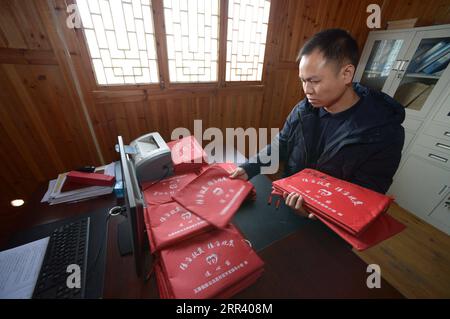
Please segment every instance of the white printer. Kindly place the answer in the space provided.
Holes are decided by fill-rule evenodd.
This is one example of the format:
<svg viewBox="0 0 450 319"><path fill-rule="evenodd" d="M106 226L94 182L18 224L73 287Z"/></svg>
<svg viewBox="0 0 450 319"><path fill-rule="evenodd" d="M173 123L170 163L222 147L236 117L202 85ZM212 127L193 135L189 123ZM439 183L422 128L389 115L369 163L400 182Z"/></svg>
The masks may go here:
<svg viewBox="0 0 450 319"><path fill-rule="evenodd" d="M171 155L171 151L159 133L154 132L141 136L130 143L131 151L129 153L134 164L136 172L136 175L140 183L154 181L162 179L173 174L173 165Z"/></svg>

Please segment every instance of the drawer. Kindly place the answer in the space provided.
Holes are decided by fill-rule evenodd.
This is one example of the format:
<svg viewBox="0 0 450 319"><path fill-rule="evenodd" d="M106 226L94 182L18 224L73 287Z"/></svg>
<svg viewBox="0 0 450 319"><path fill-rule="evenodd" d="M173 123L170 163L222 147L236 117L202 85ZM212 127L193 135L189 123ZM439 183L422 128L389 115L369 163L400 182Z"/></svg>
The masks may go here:
<svg viewBox="0 0 450 319"><path fill-rule="evenodd" d="M446 124L450 123L450 94L449 94L442 103L442 105L436 114L434 118L435 121L444 122L442 123Z"/></svg>
<svg viewBox="0 0 450 319"><path fill-rule="evenodd" d="M406 117L402 125L403 125L404 128L411 131L417 131L420 127L422 125L423 121Z"/></svg>
<svg viewBox="0 0 450 319"><path fill-rule="evenodd" d="M416 143L420 145L443 153L448 155L449 156L446 156L450 158L450 139L445 139L437 138L433 136L422 134L417 138Z"/></svg>
<svg viewBox="0 0 450 319"><path fill-rule="evenodd" d="M443 200L439 203L439 204L431 213L429 217L433 223L434 224L439 228L444 231L448 234L450 234L450 193L447 193Z"/></svg>
<svg viewBox="0 0 450 319"><path fill-rule="evenodd" d="M421 145L416 144L412 147L410 152L433 163L444 167L450 170L450 155L440 151L436 151L436 150L421 146Z"/></svg>
<svg viewBox="0 0 450 319"><path fill-rule="evenodd" d="M406 150L413 139L415 135L415 134L408 132L410 131L405 131L405 139L403 149L402 151Z"/></svg>
<svg viewBox="0 0 450 319"><path fill-rule="evenodd" d="M389 191L395 197L398 204L412 213L422 218L427 218L430 214L441 201L449 190L450 172L429 162L413 154L407 158L403 167L398 172L394 178L393 183Z"/></svg>
<svg viewBox="0 0 450 319"><path fill-rule="evenodd" d="M450 142L450 127L440 126L442 125L430 124L423 132L423 133L428 135L447 140Z"/></svg>

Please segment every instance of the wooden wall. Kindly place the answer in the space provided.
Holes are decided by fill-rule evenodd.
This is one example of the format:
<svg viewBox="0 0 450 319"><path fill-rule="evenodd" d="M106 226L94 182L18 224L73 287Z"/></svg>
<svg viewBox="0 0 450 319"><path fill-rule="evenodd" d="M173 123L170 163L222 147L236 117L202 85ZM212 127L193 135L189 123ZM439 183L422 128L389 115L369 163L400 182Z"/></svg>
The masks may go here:
<svg viewBox="0 0 450 319"><path fill-rule="evenodd" d="M382 9L382 21L419 17L418 26L450 23L450 0L361 0L272 0L263 83L237 86L220 85L149 87L144 86L104 88L96 87L81 32L65 28L66 10L64 5L72 0L0 0L0 145L1 177L0 208L0 231L20 221L20 210L12 210L8 203L15 198L28 198L38 185L57 176L58 172L66 171L82 165L107 163L118 158L113 149L117 135L123 135L127 143L145 132L160 131L167 140L174 128L181 126L193 129L193 119L203 119L203 129L210 127L281 127L286 116L302 96L295 59L299 49L310 36L321 29L333 27L345 28L353 34L362 48L369 32L366 26L366 6L371 3L378 3ZM160 42L157 50L164 55L164 47Z"/></svg>

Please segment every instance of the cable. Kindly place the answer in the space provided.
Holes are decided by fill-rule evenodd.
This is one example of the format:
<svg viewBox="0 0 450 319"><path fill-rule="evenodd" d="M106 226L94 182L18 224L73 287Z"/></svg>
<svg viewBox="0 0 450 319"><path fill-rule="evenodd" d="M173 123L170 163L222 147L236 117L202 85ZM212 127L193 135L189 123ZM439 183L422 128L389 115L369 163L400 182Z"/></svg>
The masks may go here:
<svg viewBox="0 0 450 319"><path fill-rule="evenodd" d="M105 221L105 227L103 233L101 237L102 241L98 250L95 258L93 263L87 272L87 279L90 279L93 271L97 265L98 261L98 259L106 244L108 240L107 238L105 239L109 225L109 221L111 217L114 217L119 215L123 215L123 214L126 210L126 208L122 206L115 206L109 210L108 214Z"/></svg>

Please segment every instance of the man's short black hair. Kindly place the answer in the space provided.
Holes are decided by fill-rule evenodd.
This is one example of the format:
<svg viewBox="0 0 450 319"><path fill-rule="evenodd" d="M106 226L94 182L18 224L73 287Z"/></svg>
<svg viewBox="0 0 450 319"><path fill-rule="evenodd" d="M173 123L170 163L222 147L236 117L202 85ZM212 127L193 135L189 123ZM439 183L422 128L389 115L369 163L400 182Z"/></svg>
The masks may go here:
<svg viewBox="0 0 450 319"><path fill-rule="evenodd" d="M327 29L316 34L304 44L298 55L297 60L298 61L305 55L309 55L316 49L320 51L328 62L332 61L336 63L340 66L348 62L354 65L356 69L359 60L358 45L356 41L347 31L340 29Z"/></svg>

